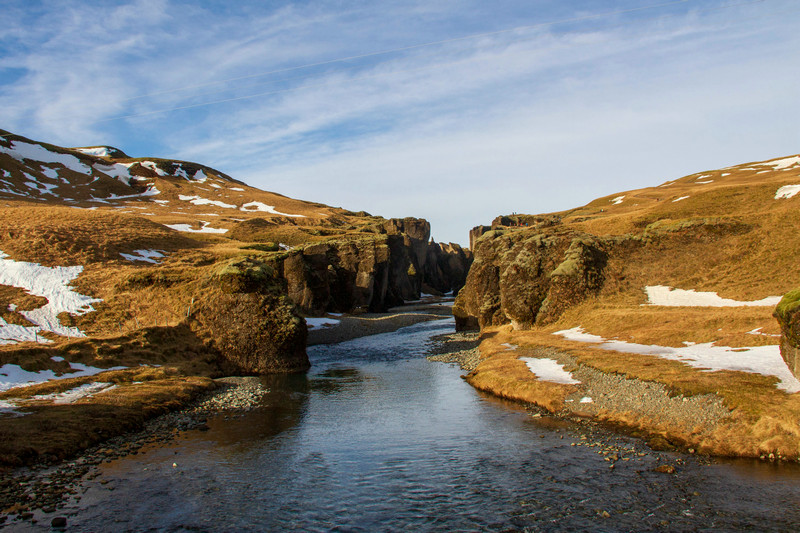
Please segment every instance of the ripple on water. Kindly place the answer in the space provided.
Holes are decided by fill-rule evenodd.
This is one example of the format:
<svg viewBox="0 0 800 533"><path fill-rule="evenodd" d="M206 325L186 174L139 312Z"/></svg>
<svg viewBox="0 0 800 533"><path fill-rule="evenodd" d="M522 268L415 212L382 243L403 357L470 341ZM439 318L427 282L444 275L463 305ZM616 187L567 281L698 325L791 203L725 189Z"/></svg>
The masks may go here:
<svg viewBox="0 0 800 533"><path fill-rule="evenodd" d="M104 465L99 479L86 483L83 499L71 506L70 531L125 530L294 531L496 530L563 531L732 530L749 528L764 531L795 530L800 521L800 477L796 468L769 469L742 462L705 465L693 458L648 450L641 442L586 426L570 425L546 417L534 418L522 407L482 395L467 385L452 365L428 362L423 356L428 338L452 330L452 320L418 324L398 332L308 349L314 367L308 374L265 378L266 393L261 407L237 419L210 418L208 432L191 432L169 445ZM662 462L677 466L676 475L653 472Z"/></svg>

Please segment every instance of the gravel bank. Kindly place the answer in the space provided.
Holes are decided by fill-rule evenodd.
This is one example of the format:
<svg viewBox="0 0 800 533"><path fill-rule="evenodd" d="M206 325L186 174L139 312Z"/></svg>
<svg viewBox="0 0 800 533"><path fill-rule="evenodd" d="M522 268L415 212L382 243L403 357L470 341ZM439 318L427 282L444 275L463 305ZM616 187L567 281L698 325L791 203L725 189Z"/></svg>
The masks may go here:
<svg viewBox="0 0 800 533"><path fill-rule="evenodd" d="M470 372L476 368L480 360L480 352L478 347L480 334L477 332L457 332L433 337L434 344L430 351L433 354L426 358L430 361L458 364L463 371Z"/></svg>
<svg viewBox="0 0 800 533"><path fill-rule="evenodd" d="M730 411L718 396L710 394L687 397L681 396L671 396L667 387L663 384L624 377L616 374L604 373L584 365L578 365L573 357L552 348L529 348L520 351L520 355L554 359L571 371L572 376L581 382L579 391L567 398L565 405L567 411L587 416L597 416L601 411L630 412L654 420L692 429L697 426L711 428L730 415Z"/></svg>
<svg viewBox="0 0 800 533"><path fill-rule="evenodd" d="M137 454L145 446L167 442L184 430L207 430L207 417L220 413L230 417L250 410L258 405L261 399L268 391L257 377L227 377L216 380L218 387L202 397L192 405L182 410L169 413L150 420L141 431L112 438L100 445L88 449L78 457L54 466L35 466L0 472L0 528L5 523L28 520L49 523L64 506L70 497L78 497L78 485L84 479L91 479L97 476L97 465L130 454Z"/></svg>

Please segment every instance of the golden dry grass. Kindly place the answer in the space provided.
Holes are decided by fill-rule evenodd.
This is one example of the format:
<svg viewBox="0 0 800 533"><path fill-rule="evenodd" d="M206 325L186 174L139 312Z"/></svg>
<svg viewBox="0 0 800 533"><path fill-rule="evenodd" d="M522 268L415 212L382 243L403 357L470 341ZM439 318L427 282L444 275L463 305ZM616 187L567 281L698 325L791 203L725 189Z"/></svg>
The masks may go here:
<svg viewBox="0 0 800 533"><path fill-rule="evenodd" d="M526 350L546 347L568 355L581 365L610 374L617 374L627 378L664 384L671 393L688 397L707 394L718 395L731 411L731 416L716 427L697 427L681 426L666 418L655 419L631 412L605 410L596 415L599 419L636 430L648 438L659 437L671 443L715 455L757 457L772 453L788 458L800 459L800 429L796 422L800 414L800 394L788 394L776 388L776 378L755 374L727 371L705 372L682 363L645 355L623 353L599 349L586 344L567 340L544 330L514 331L508 326L487 330L480 347L482 359L477 369L467 377L469 382L477 388L505 398L532 403L557 413L565 410L564 398L577 390L577 386L539 382L519 358ZM520 345L520 350L510 350L501 343Z"/></svg>
<svg viewBox="0 0 800 533"><path fill-rule="evenodd" d="M47 460L64 459L92 445L123 432L138 429L148 418L180 407L200 393L214 387L213 381L207 378L171 375L163 370L140 370L125 373L119 372L102 374L94 377L93 381L107 381L117 383L117 388L72 404L56 405L28 405L22 409L30 414L14 418L4 418L0 427L0 465L13 466ZM33 390L40 394L55 392L69 386L77 386L82 380L66 380L66 383L44 384Z"/></svg>
<svg viewBox="0 0 800 533"><path fill-rule="evenodd" d="M632 412L599 412L599 418L713 454L756 456L775 452L791 458L800 458L800 394L787 394L775 387L776 378L740 372L704 372L684 364L655 357L602 350L588 344L568 341L551 333L580 326L588 332L609 339L664 346L682 346L686 341L736 347L778 345L780 330L770 307L659 307L646 305L645 286L656 285L715 292L721 297L745 301L780 295L800 286L800 269L796 257L800 246L800 196L775 200L776 191L783 185L800 184L800 169L779 170L759 162L695 174L659 186L613 194L576 209L556 214L567 227L617 241L608 245L609 258L601 292L565 312L554 325L513 332L509 327L486 330L487 338L481 343L482 363L468 379L477 387L505 397L532 402L558 412L570 386L538 383L515 353L500 345L505 342L533 348L552 347L568 355L579 364L604 372L664 384L674 395L720 395L732 415L717 427L681 428L664 419L647 418ZM510 231L536 232L540 229L510 228ZM622 195L622 203L611 202Z"/></svg>

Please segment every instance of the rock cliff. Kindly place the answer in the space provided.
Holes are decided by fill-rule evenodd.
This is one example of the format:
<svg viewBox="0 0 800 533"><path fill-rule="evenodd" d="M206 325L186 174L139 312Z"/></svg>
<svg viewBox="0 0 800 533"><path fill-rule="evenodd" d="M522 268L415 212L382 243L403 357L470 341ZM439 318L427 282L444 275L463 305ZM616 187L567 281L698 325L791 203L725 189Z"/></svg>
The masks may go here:
<svg viewBox="0 0 800 533"><path fill-rule="evenodd" d="M534 325L546 324L555 320L569 307L598 292L603 284L608 255L607 250L608 244L597 237L560 226L554 219L532 220L526 224L528 232L502 230L509 220L496 220L487 232L484 227L475 228L471 235L479 235L474 242L474 261L467 277L464 289L460 292L453 309L457 329L463 330L510 323L517 329L526 329Z"/></svg>
<svg viewBox="0 0 800 533"><path fill-rule="evenodd" d="M271 260L279 277L286 281L288 297L306 314L314 315L329 312L379 312L407 301L419 299L422 291L431 290L442 293L459 290L465 281L471 255L456 244L444 245L429 241L430 227L428 222L420 218L389 219L375 226L375 233L344 236L303 246L275 256Z"/></svg>
<svg viewBox="0 0 800 533"><path fill-rule="evenodd" d="M780 352L789 369L796 377L800 378L800 289L787 293L781 300L774 312L775 319L777 319L781 329L781 335Z"/></svg>

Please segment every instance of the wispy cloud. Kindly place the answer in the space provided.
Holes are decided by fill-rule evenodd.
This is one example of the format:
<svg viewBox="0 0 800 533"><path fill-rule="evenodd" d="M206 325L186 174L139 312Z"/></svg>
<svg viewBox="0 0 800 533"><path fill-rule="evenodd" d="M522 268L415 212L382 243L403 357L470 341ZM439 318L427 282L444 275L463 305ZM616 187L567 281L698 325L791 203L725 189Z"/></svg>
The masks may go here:
<svg viewBox="0 0 800 533"><path fill-rule="evenodd" d="M23 69L24 74L0 84L4 127L45 140L67 144L117 143L128 152L199 160L264 188L298 197L393 216L425 216L432 220L437 239L465 241L468 228L510 211L540 212L568 208L619 190L649 185L706 168L799 151L796 101L800 80L795 65L800 39L790 21L800 6L779 0L729 7L717 0L694 0L652 10L586 18L607 8L608 3L500 0L489 7L478 1L350 3L345 10L337 3L285 4L276 8L246 1L220 10L217 3L180 4L166 0L141 0L108 8L108 3L68 3L66 22L56 22L47 8L12 2L13 19L39 23L29 33L12 24L0 34L0 68ZM620 2L616 11L642 6L637 2Z"/></svg>

